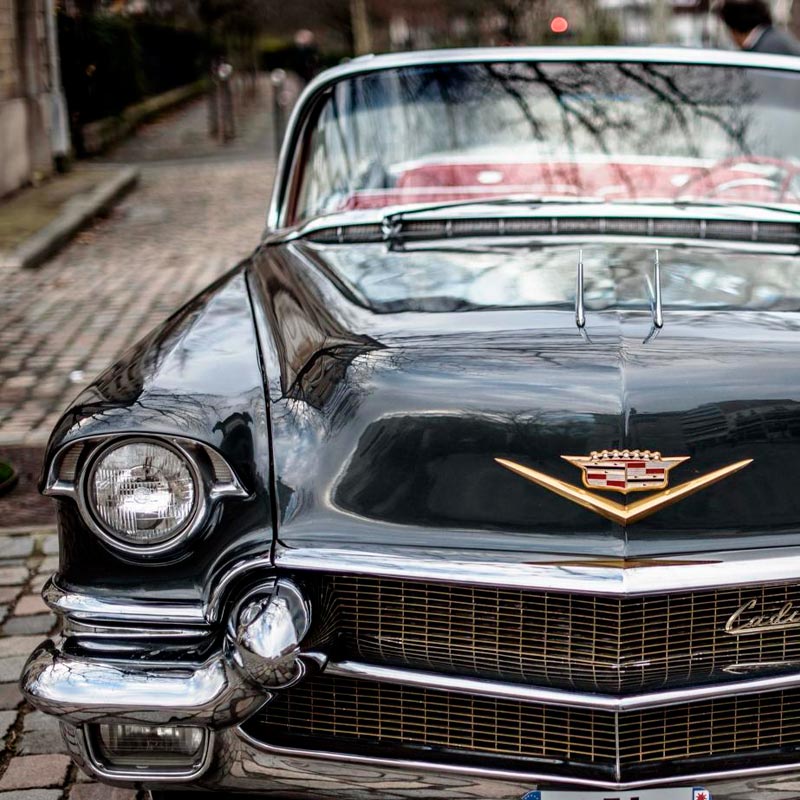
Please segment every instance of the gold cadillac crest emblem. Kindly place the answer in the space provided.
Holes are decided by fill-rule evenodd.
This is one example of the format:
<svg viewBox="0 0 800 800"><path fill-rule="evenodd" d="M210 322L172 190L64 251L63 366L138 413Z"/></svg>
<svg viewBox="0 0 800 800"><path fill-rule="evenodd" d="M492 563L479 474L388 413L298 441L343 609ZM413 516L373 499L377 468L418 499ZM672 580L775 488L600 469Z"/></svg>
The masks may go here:
<svg viewBox="0 0 800 800"><path fill-rule="evenodd" d="M686 456L663 457L659 451L642 450L595 450L587 456L563 455L563 459L581 469L583 489L505 458L494 459L499 465L573 502L621 525L629 525L646 517L661 509L735 473L752 463L752 458L739 461L668 489L670 470L690 459ZM657 492L645 498L624 505L587 489L618 492L626 495L632 492Z"/></svg>

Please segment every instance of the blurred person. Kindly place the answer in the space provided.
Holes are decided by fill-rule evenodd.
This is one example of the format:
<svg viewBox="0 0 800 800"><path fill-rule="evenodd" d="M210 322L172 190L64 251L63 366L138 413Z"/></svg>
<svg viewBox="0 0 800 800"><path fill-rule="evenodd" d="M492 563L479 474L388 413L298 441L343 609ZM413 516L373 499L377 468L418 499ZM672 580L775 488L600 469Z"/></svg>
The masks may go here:
<svg viewBox="0 0 800 800"><path fill-rule="evenodd" d="M311 30L305 29L301 29L296 32L294 38L294 42L297 54L297 72L305 83L310 82L316 74L319 68L319 52L314 34Z"/></svg>
<svg viewBox="0 0 800 800"><path fill-rule="evenodd" d="M787 31L781 30L774 26L771 11L765 0L722 0L717 9L719 16L728 29L731 37L737 46L742 50L756 52L800 56L800 42Z"/></svg>

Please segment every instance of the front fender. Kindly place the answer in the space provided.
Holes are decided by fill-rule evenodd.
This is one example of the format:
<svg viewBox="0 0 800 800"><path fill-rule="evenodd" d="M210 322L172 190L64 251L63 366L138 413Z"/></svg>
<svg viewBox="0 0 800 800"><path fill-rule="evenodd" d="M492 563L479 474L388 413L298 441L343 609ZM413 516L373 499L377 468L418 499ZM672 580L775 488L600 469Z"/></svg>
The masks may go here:
<svg viewBox="0 0 800 800"><path fill-rule="evenodd" d="M227 570L244 559L269 557L273 530L269 492L270 480L269 425L261 361L245 274L242 264L204 291L130 349L78 396L59 421L48 446L44 472L55 454L69 444L88 437L150 434L182 437L210 446L223 456L248 494L246 498L225 498L209 516L202 530L180 551L165 560L142 561L116 553L88 529L72 499L58 500L61 541L60 584L72 591L140 600L203 603Z"/></svg>

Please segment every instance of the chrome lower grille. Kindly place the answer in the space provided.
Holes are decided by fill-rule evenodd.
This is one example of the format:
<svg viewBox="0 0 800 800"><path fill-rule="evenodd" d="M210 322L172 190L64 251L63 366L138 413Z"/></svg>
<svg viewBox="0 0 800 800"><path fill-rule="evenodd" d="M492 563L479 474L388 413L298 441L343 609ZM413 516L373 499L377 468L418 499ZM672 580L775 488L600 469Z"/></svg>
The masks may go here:
<svg viewBox="0 0 800 800"><path fill-rule="evenodd" d="M754 599L755 611L775 612L789 602L800 609L800 585L730 588L641 597L615 597L453 585L360 576L330 576L324 578L326 604L333 612L340 639L340 657L378 663L560 687L617 693L730 679L800 666L800 628L771 630L737 636L725 632L726 622L739 607Z"/></svg>
<svg viewBox="0 0 800 800"><path fill-rule="evenodd" d="M644 711L618 713L522 703L429 689L326 676L322 674L281 694L243 726L248 734L268 744L312 750L413 760L430 758L438 763L460 763L472 766L494 766L553 775L566 774L604 780L634 781L662 773L676 778L710 768L719 769L747 757L749 766L792 759L800 753L800 690L701 701Z"/></svg>

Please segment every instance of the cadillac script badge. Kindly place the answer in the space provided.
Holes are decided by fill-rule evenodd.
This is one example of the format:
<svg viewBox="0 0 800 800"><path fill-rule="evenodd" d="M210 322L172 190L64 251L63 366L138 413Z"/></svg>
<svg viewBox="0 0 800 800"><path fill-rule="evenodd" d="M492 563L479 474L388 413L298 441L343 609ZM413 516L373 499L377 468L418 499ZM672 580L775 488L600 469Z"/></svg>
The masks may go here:
<svg viewBox="0 0 800 800"><path fill-rule="evenodd" d="M752 463L752 459L742 460L692 479L672 488L668 488L670 470L688 460L686 456L663 457L658 451L642 450L593 451L589 456L561 456L567 461L581 469L584 489L505 458L495 458L499 465L573 502L621 525L629 525L650 515L661 509L735 473ZM656 492L644 498L625 505L586 489L618 492L626 495L631 492Z"/></svg>
<svg viewBox="0 0 800 800"><path fill-rule="evenodd" d="M725 626L725 632L732 635L758 634L778 630L785 630L800 627L800 609L795 608L791 601L787 601L779 608L771 610L766 610L759 608L759 601L754 598L740 606L730 617Z"/></svg>

